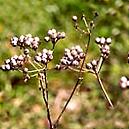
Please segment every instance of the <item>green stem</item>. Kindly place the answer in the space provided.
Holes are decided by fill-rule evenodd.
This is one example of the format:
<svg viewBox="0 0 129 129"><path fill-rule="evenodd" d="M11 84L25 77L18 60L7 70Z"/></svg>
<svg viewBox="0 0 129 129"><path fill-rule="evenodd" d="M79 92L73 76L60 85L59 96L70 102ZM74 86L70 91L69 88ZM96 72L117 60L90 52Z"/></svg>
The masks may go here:
<svg viewBox="0 0 129 129"><path fill-rule="evenodd" d="M112 109L114 107L107 93L101 80L99 75L95 69L95 73L98 81L103 92L106 99L111 107Z"/></svg>

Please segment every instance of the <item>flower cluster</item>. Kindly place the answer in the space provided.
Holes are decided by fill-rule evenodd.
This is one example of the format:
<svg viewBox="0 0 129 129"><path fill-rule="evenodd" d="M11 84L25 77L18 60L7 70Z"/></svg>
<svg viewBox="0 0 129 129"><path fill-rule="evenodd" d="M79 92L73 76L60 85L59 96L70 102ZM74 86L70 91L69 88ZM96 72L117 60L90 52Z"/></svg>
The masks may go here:
<svg viewBox="0 0 129 129"><path fill-rule="evenodd" d="M32 35L30 34L26 34L28 35L22 35L19 37L12 37L11 40L11 45L15 47L18 46L21 48L25 48L29 47L33 49L34 50L36 50L38 48L40 40L39 37L32 37Z"/></svg>
<svg viewBox="0 0 129 129"><path fill-rule="evenodd" d="M59 64L56 65L56 69L60 70L58 69L64 69L68 67L69 66L78 66L80 63L81 59L83 59L85 55L82 49L79 45L77 45L69 49L65 49L64 55L61 59Z"/></svg>
<svg viewBox="0 0 129 129"><path fill-rule="evenodd" d="M122 76L119 83L121 88L124 89L129 88L129 79L127 77L123 76Z"/></svg>
<svg viewBox="0 0 129 129"><path fill-rule="evenodd" d="M65 37L65 32L58 32L54 29L50 29L49 31L48 29L47 36L43 39L47 42L52 41L50 42L55 43L60 39L66 38Z"/></svg>
<svg viewBox="0 0 129 129"><path fill-rule="evenodd" d="M95 70L96 66L97 68L98 61L96 60L92 60L91 62L86 64L86 68L89 70Z"/></svg>
<svg viewBox="0 0 129 129"><path fill-rule="evenodd" d="M22 68L22 66L23 66L25 62L25 58L27 58L23 55L21 55L19 56L16 55L14 56L9 59L7 59L5 60L5 64L0 66L2 67L1 68L3 71L16 70L20 68Z"/></svg>
<svg viewBox="0 0 129 129"><path fill-rule="evenodd" d="M46 64L53 59L53 51L45 49L44 48L40 54L40 52L38 53L37 54L34 59L35 61L39 63Z"/></svg>
<svg viewBox="0 0 129 129"><path fill-rule="evenodd" d="M112 40L110 39L112 38L108 38L100 37L102 38L98 37L95 39L95 42L99 45L101 53L101 56L106 59L106 57L107 59L110 53L110 46L108 45L110 45Z"/></svg>

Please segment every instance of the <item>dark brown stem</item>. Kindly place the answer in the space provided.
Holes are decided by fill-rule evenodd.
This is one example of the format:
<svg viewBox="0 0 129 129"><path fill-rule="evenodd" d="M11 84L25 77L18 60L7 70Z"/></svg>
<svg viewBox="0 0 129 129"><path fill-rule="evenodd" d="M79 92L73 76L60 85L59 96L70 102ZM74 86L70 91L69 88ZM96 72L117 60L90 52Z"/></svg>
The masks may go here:
<svg viewBox="0 0 129 129"><path fill-rule="evenodd" d="M44 71L44 75L45 79L44 77L45 84L46 88L45 86L46 95L47 103L48 101L48 87L47 74L47 70L46 72L47 68L47 64L46 67L46 69L44 69L43 73Z"/></svg>
<svg viewBox="0 0 129 129"><path fill-rule="evenodd" d="M77 82L76 82L75 86L74 86L72 91L67 101L66 100L66 104L64 106L57 119L55 122L54 127L56 129L58 125L59 121L67 107L75 92L77 88L80 83L80 81L82 81L83 80L82 75L83 77L82 71L86 58L89 46L90 42L91 33L89 33L88 36L88 41L85 52L85 55L82 63L80 69L78 76Z"/></svg>
<svg viewBox="0 0 129 129"><path fill-rule="evenodd" d="M49 124L50 129L53 129L53 126L51 118L49 106L48 102L46 98L45 91L45 89L43 85L43 78L41 77L40 81L40 85L42 90L43 100L44 100L47 112L47 116Z"/></svg>
<svg viewBox="0 0 129 129"><path fill-rule="evenodd" d="M82 80L82 78L78 78L78 79L75 86L74 87L67 101L64 106L57 119L54 125L54 128L56 129L58 125L60 119L67 107L67 106L69 103L74 94L77 87L80 83Z"/></svg>

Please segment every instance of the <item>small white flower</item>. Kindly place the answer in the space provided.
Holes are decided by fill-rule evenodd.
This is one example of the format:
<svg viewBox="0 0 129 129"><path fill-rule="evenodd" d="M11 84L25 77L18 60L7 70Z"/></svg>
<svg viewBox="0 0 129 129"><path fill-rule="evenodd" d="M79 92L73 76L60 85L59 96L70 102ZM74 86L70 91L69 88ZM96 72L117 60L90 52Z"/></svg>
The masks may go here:
<svg viewBox="0 0 129 129"><path fill-rule="evenodd" d="M41 62L41 57L39 56L35 56L35 61L37 62Z"/></svg>
<svg viewBox="0 0 129 129"><path fill-rule="evenodd" d="M52 30L48 30L48 34L47 32L48 36L51 36L53 34Z"/></svg>
<svg viewBox="0 0 129 129"><path fill-rule="evenodd" d="M78 17L77 19L77 16L73 16L72 19L73 21L77 21Z"/></svg>
<svg viewBox="0 0 129 129"><path fill-rule="evenodd" d="M50 40L50 37L48 36L47 36L43 39L47 42L51 41Z"/></svg>
<svg viewBox="0 0 129 129"><path fill-rule="evenodd" d="M76 60L75 59L72 63L72 65L77 66L79 65L79 62Z"/></svg>
<svg viewBox="0 0 129 129"><path fill-rule="evenodd" d="M46 53L43 53L41 57L42 58L47 58L48 57Z"/></svg>
<svg viewBox="0 0 129 129"><path fill-rule="evenodd" d="M111 38L107 38L106 41L107 43L111 43L112 39L111 41Z"/></svg>
<svg viewBox="0 0 129 129"><path fill-rule="evenodd" d="M122 83L120 83L121 88L125 89L127 86L128 85L124 82Z"/></svg>
<svg viewBox="0 0 129 129"><path fill-rule="evenodd" d="M100 43L101 39L98 37L94 40L98 43Z"/></svg>
<svg viewBox="0 0 129 129"><path fill-rule="evenodd" d="M65 38L66 36L65 32L61 32L61 38Z"/></svg>
<svg viewBox="0 0 129 129"><path fill-rule="evenodd" d="M25 36L23 35L21 35L19 39L20 42L24 42Z"/></svg>
<svg viewBox="0 0 129 129"><path fill-rule="evenodd" d="M127 83L127 87L129 87L129 81L127 81L126 85Z"/></svg>
<svg viewBox="0 0 129 129"><path fill-rule="evenodd" d="M44 65L45 64L47 63L47 59L46 58L42 58L41 61Z"/></svg>
<svg viewBox="0 0 129 129"><path fill-rule="evenodd" d="M87 63L86 66L87 69L92 69L92 67L93 67L91 63Z"/></svg>
<svg viewBox="0 0 129 129"><path fill-rule="evenodd" d="M121 82L125 82L126 83L127 82L127 78L124 76L122 76L120 80Z"/></svg>
<svg viewBox="0 0 129 129"><path fill-rule="evenodd" d="M53 51L49 50L48 50L47 54L50 55L54 54L53 53Z"/></svg>
<svg viewBox="0 0 129 129"><path fill-rule="evenodd" d="M40 41L39 37L34 37L34 40L38 42Z"/></svg>
<svg viewBox="0 0 129 129"><path fill-rule="evenodd" d="M102 44L104 44L106 40L105 39L104 37L101 37L100 42Z"/></svg>
<svg viewBox="0 0 129 129"><path fill-rule="evenodd" d="M98 61L94 60L91 62L93 66L97 66L97 62Z"/></svg>
<svg viewBox="0 0 129 129"><path fill-rule="evenodd" d="M47 49L43 49L42 51L43 53L47 53L49 51Z"/></svg>
<svg viewBox="0 0 129 129"><path fill-rule="evenodd" d="M10 70L11 68L9 64L6 64L5 67L5 69Z"/></svg>
<svg viewBox="0 0 129 129"><path fill-rule="evenodd" d="M27 34L26 36L27 38L31 38L33 36L31 34Z"/></svg>
<svg viewBox="0 0 129 129"><path fill-rule="evenodd" d="M56 29L53 29L51 30L53 34L56 33Z"/></svg>
<svg viewBox="0 0 129 129"><path fill-rule="evenodd" d="M78 54L76 50L75 49L71 51L71 55L76 56L78 55L76 54Z"/></svg>

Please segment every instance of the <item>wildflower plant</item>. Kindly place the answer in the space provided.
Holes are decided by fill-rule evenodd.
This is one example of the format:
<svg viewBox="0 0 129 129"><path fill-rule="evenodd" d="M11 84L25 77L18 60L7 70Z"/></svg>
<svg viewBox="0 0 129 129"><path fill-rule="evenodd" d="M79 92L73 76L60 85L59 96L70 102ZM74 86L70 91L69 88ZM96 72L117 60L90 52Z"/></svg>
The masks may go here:
<svg viewBox="0 0 129 129"><path fill-rule="evenodd" d="M39 82L39 88L42 94L43 100L45 104L48 122L49 124L49 129L57 129L58 127L59 122L69 103L75 93L76 90L83 80L84 74L85 73L92 73L96 78L103 92L105 98L109 104L110 107L113 108L113 105L105 89L101 79L100 76L101 69L104 63L104 61L108 59L110 52L110 47L111 41L112 41L110 37L96 37L95 42L98 47L100 51L100 53L99 58L95 59L93 59L89 62L87 62L87 58L88 52L90 45L94 45L89 43L91 42L92 31L95 26L94 23L94 19L88 22L86 17L83 13L81 19L84 23L86 29L82 29L79 25L79 19L77 16L73 16L72 18L75 29L85 36L87 39L87 41L84 48L83 48L78 44L77 44L70 48L65 48L64 53L64 54L57 64L56 64L54 68L50 68L48 67L48 63L53 60L54 60L54 52L56 49L56 45L59 41L60 40L64 39L66 35L65 32L59 32L55 29L52 29L48 30L47 34L44 38L44 41L53 43L52 44L52 48L50 49L43 48L42 52L37 50L42 42L39 37L35 37L30 34L24 35L18 36L20 37L15 36L11 38L10 42L13 47L19 47L22 51L21 55L15 55L10 58L5 60L3 65L1 65L1 70L5 71L16 70L22 73L23 75L24 81L27 82L32 77L36 77ZM67 69L77 73L77 79L67 100L64 106L55 121L52 120L51 115L49 103L49 98L48 81L47 76L49 71L55 69L60 72L60 70L67 70ZM127 80L126 77L122 77L121 80L122 85L124 88L129 85ZM96 12L94 18L95 18L99 15ZM35 55L32 54L32 51L34 51ZM31 69L30 67L31 64Z"/></svg>

